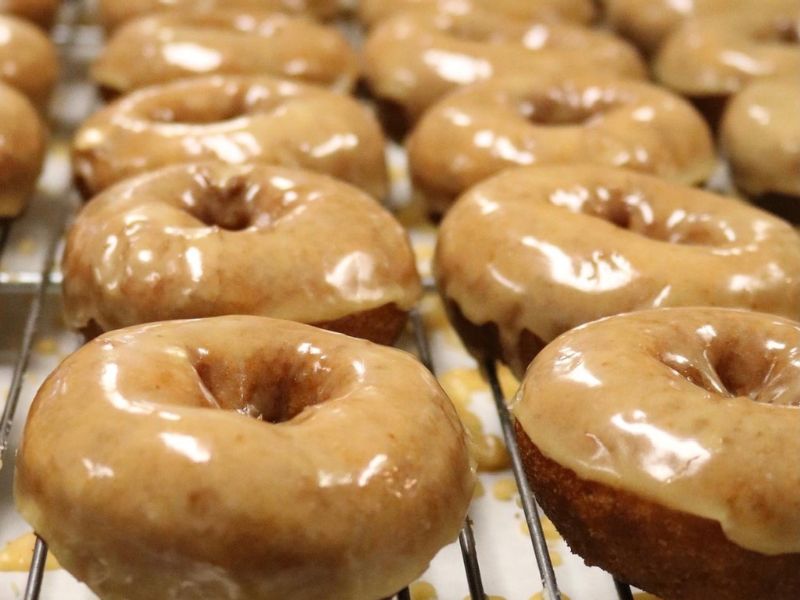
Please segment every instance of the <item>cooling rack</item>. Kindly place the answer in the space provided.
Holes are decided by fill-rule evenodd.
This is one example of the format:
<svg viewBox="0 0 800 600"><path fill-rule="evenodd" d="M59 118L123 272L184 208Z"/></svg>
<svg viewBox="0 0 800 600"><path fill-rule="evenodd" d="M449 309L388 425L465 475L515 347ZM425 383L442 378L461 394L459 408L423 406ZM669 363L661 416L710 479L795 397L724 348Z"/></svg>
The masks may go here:
<svg viewBox="0 0 800 600"><path fill-rule="evenodd" d="M37 198L27 216L21 221L0 223L0 297L22 308L22 314L12 319L6 314L0 329L22 327L18 335L10 336L19 343L11 349L11 370L6 399L0 418L0 456L7 472L13 468L14 441L11 430L19 431L24 420L22 397L29 399L35 388L28 369L45 312L58 310L60 274L57 267L64 228L78 203L68 172L64 172L66 142L77 124L94 110L93 92L86 80L86 63L98 49L101 38L97 29L86 22L92 5L84 0L65 3L57 27L52 31L62 59L63 80L57 92L52 118L53 146L60 149L61 172L49 179L56 181L43 193L49 198ZM434 560L434 567L448 572L448 577L439 577L437 589L440 598L460 600L464 595L457 591L466 588L471 600L488 598L486 580L508 579L513 583L526 577L541 580L541 593L532 597L553 600L567 598L561 591L536 501L525 476L513 430L513 417L507 409L496 365L488 362L481 366L496 414L494 418L507 447L530 545L526 555L508 569L498 569L498 560L491 560L501 549L496 537L484 536L487 511L472 510L459 535L455 550L447 548ZM604 591L594 583L584 588L592 590L589 595L573 596L572 600L593 600L615 598L630 600L634 597L629 586L581 565L581 560L570 555L566 579L574 581L576 577L591 577L593 582L604 576L609 583ZM443 354L441 348L434 348L431 333L419 308L411 312L408 343L427 367L436 374ZM37 537L29 572L22 590L12 590L16 597L37 600L46 592L48 584L57 585L62 579L51 582L45 575L47 548L45 541ZM19 244L11 248L17 230L28 227L40 248L35 266L17 256ZM418 247L431 244L430 233L411 231ZM403 155L395 148L389 154L391 163L402 165ZM397 600L409 600L412 596L408 588L396 594ZM407 182L401 181L397 196L408 195ZM515 593L524 593L525 600L537 589L519 589ZM56 589L46 597L61 597ZM428 277L426 288L430 295L432 285ZM460 552L463 568L456 563ZM76 348L79 341L75 338L70 343ZM3 493L10 493L10 486L4 486ZM91 598L87 592L79 598Z"/></svg>

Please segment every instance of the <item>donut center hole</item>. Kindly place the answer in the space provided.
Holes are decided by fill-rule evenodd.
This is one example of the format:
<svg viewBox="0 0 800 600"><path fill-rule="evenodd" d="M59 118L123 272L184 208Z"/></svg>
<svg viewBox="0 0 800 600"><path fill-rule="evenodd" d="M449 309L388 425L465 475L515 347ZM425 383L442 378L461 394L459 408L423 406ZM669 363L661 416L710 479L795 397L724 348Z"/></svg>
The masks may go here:
<svg viewBox="0 0 800 600"><path fill-rule="evenodd" d="M204 96L200 95L193 98L186 96L181 97L179 102L167 106L163 105L152 107L147 115L150 120L157 123L192 125L204 125L231 120L244 116L249 112L249 108L241 94L225 95L210 93Z"/></svg>
<svg viewBox="0 0 800 600"><path fill-rule="evenodd" d="M756 36L757 41L766 42L771 42L779 44L796 45L800 42L800 21L788 18L782 18L774 22L771 27L761 32Z"/></svg>
<svg viewBox="0 0 800 600"><path fill-rule="evenodd" d="M253 225L252 204L252 195L258 189L250 185L245 176L233 176L219 180L215 180L201 172L197 177L201 186L202 193L184 196L184 204L188 212L205 225L231 231L242 231Z"/></svg>

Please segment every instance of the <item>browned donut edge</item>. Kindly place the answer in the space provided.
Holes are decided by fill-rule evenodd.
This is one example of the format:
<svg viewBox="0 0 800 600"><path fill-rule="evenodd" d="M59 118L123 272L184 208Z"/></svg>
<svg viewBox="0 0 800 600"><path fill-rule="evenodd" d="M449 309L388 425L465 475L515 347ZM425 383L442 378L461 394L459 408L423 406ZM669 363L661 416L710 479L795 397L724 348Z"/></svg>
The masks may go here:
<svg viewBox="0 0 800 600"><path fill-rule="evenodd" d="M582 479L573 471L543 456L519 424L515 423L516 434L527 476L541 506L574 552L583 557L587 564L599 566L621 579L668 600L746 600L757 599L786 600L800 598L800 553L769 556L741 548L727 539L717 522L674 510L606 485Z"/></svg>
<svg viewBox="0 0 800 600"><path fill-rule="evenodd" d="M376 308L347 315L338 319L314 324L312 325L320 328L345 334L354 337L362 338L383 345L391 345L398 339L404 328L408 318L408 312L400 309L395 304L391 303ZM86 342L90 341L105 332L96 321L91 320L87 325L79 330Z"/></svg>

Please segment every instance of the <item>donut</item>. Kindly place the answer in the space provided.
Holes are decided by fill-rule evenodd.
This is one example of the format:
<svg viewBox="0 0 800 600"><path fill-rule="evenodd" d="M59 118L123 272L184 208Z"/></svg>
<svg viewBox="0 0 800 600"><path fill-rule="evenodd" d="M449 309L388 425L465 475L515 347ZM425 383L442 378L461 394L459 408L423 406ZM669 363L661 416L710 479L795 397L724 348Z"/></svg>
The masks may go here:
<svg viewBox="0 0 800 600"><path fill-rule="evenodd" d="M500 358L518 377L544 345L566 331L587 322L619 313L668 306L717 306L752 309L800 319L800 237L788 223L740 201L626 170L589 165L562 165L510 169L468 190L446 215L441 224L434 257L436 283L452 321L469 351L481 360Z"/></svg>
<svg viewBox="0 0 800 600"><path fill-rule="evenodd" d="M146 600L173 598L335 600L389 597L420 575L439 549L456 538L471 498L475 478L465 435L454 408L433 377L416 359L401 351L300 324L254 316L231 316L138 326L103 335L68 357L40 388L27 421L14 473L17 509L46 541L61 565L101 597Z"/></svg>
<svg viewBox="0 0 800 600"><path fill-rule="evenodd" d="M689 20L672 32L664 41L654 60L654 73L659 81L673 90L694 100L707 113L710 120L716 122L727 98L753 79L783 75L796 75L800 70L800 46L797 42L800 29L800 3L795 0L791 9L785 6L759 3L750 10L741 9Z"/></svg>
<svg viewBox="0 0 800 600"><path fill-rule="evenodd" d="M711 134L707 125L691 105L674 95L647 83L617 80L599 76L563 77L530 75L481 83L452 94L430 109L412 132L407 143L411 176L416 190L433 216L444 214L456 197L472 185L510 166L587 161L598 164L624 167L687 184L701 183L711 174L716 162Z"/></svg>
<svg viewBox="0 0 800 600"><path fill-rule="evenodd" d="M35 108L24 96L12 88L0 83L0 218L14 217L21 213L34 190L43 165L46 147L46 132Z"/></svg>
<svg viewBox="0 0 800 600"><path fill-rule="evenodd" d="M550 20L567 21L585 24L592 20L595 11L592 0L499 0L361 0L358 4L358 15L361 22L370 26L389 16L410 10L467 12L487 10L520 20Z"/></svg>
<svg viewBox="0 0 800 600"><path fill-rule="evenodd" d="M303 18L262 11L240 11L217 9L209 11L160 13L132 20L116 31L92 67L92 76L107 96L122 94L150 85L163 83L195 75L228 74L263 74L280 76L332 87L345 91L354 85L358 70L357 57L342 34L331 27L325 27Z"/></svg>
<svg viewBox="0 0 800 600"><path fill-rule="evenodd" d="M673 0L603 0L607 21L614 30L632 41L646 53L651 54L656 51L663 40L670 32L686 20L698 16L705 16L741 10L750 10L767 5L789 7L798 5L797 0L692 0L688 2L677 2Z"/></svg>
<svg viewBox="0 0 800 600"><path fill-rule="evenodd" d="M795 205L791 199L800 200L800 72L793 77L753 82L732 98L723 118L721 128L721 142L728 159L736 186L750 197L757 197L772 194L786 196L785 203Z"/></svg>
<svg viewBox="0 0 800 600"><path fill-rule="evenodd" d="M43 28L49 29L52 26L61 3L60 0L0 0L0 14L10 14L32 22Z"/></svg>
<svg viewBox="0 0 800 600"><path fill-rule="evenodd" d="M475 7L471 12L410 12L385 19L370 31L363 49L364 77L369 90L380 99L396 107L408 121L413 122L430 106L447 93L459 87L498 76L602 72L622 77L641 78L645 73L644 64L635 49L623 40L608 32L588 29L577 25L524 21Z"/></svg>
<svg viewBox="0 0 800 600"><path fill-rule="evenodd" d="M207 10L221 8L225 9L249 11L258 10L279 12L302 15L325 19L335 16L341 9L340 0L99 0L99 10L101 23L106 30L113 30L131 19L153 13L165 11L184 11Z"/></svg>
<svg viewBox="0 0 800 600"><path fill-rule="evenodd" d="M116 184L91 200L77 216L68 234L62 263L65 322L73 328L94 333L154 321L236 314L251 314L304 322L388 344L393 343L402 331L409 311L422 294L412 250L404 230L385 209L360 190L330 178L305 171L260 165L232 166L220 162L172 166Z"/></svg>
<svg viewBox="0 0 800 600"><path fill-rule="evenodd" d="M15 17L0 15L0 81L14 87L27 96L33 104L44 109L58 75L58 57L52 42L35 26L21 19Z"/></svg>
<svg viewBox="0 0 800 600"><path fill-rule="evenodd" d="M349 97L322 88L264 76L205 76L144 88L118 99L91 116L77 131L72 146L73 167L77 185L85 196L92 196L117 181L174 163L213 160L234 164L254 162L305 168L331 175L360 187L377 198L383 198L388 187L384 154L384 137L377 121L368 109Z"/></svg>
<svg viewBox="0 0 800 600"><path fill-rule="evenodd" d="M523 462L537 499L573 551L623 580L666 599L689 600L763 598L786 600L800 598L800 467L787 457L800 456L800 413L798 409L800 326L794 321L754 312L721 308L666 308L607 318L570 331L549 345L533 362L512 405Z"/></svg>

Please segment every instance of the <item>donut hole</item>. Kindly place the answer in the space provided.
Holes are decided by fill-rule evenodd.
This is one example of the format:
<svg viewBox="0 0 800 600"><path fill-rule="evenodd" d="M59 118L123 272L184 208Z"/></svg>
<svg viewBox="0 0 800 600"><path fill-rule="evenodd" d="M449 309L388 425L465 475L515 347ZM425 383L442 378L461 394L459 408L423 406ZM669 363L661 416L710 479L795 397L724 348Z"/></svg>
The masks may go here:
<svg viewBox="0 0 800 600"><path fill-rule="evenodd" d="M246 115L251 110L244 94L239 89L234 93L214 93L218 90L209 90L204 94L193 95L189 93L177 96L145 109L147 119L156 123L190 125L205 125L232 120Z"/></svg>
<svg viewBox="0 0 800 600"><path fill-rule="evenodd" d="M201 355L194 360L193 365L206 396L208 407L232 411L266 423L277 424L290 422L308 407L324 402L327 398L322 392L325 388L318 371L311 365L296 364L285 356L276 354L269 357L261 355L251 357L235 364L226 358Z"/></svg>
<svg viewBox="0 0 800 600"><path fill-rule="evenodd" d="M800 20L786 17L777 19L768 26L756 32L755 40L764 43L770 43L790 45L797 45L800 41Z"/></svg>
<svg viewBox="0 0 800 600"><path fill-rule="evenodd" d="M606 95L599 89L580 90L566 89L557 89L531 98L523 99L518 106L518 112L527 120L533 124L541 126L563 127L568 126L583 127L618 105L617 99Z"/></svg>
<svg viewBox="0 0 800 600"><path fill-rule="evenodd" d="M194 176L200 187L200 193L184 195L182 199L183 205L187 212L206 226L219 228L230 231L241 231L253 226L253 217L252 200L254 193L258 191L257 187L250 184L245 176L237 175L218 179L205 172L201 172Z"/></svg>

